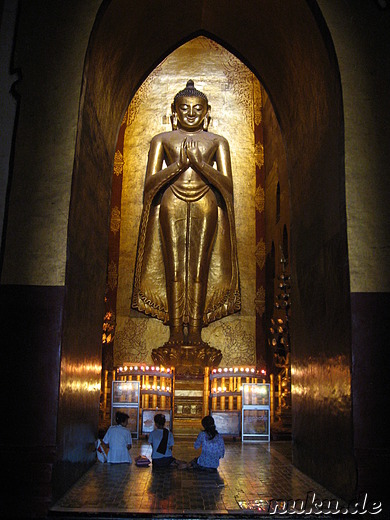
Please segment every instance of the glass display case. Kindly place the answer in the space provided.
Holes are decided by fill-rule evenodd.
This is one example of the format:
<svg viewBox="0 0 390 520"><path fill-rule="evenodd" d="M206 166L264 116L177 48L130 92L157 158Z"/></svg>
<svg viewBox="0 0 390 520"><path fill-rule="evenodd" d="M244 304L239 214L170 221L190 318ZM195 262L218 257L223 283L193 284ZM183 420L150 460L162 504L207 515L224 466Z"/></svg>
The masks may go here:
<svg viewBox="0 0 390 520"><path fill-rule="evenodd" d="M250 384L254 385L263 382L266 374L265 370L259 370L252 366L242 367L222 367L213 369L210 373L209 380L209 405L210 413L214 418L218 430L221 434L236 437L242 436L242 407L244 403L243 398L243 384ZM263 404L264 400L264 396L255 397L251 394L245 393L247 404Z"/></svg>
<svg viewBox="0 0 390 520"><path fill-rule="evenodd" d="M235 437L239 437L241 430L241 412L236 410L231 411L227 410L225 411L211 411L211 414L214 419L217 431L222 435L227 435Z"/></svg>
<svg viewBox="0 0 390 520"><path fill-rule="evenodd" d="M265 383L244 383L242 386L242 402L243 406L263 406L270 407L270 385Z"/></svg>
<svg viewBox="0 0 390 520"><path fill-rule="evenodd" d="M120 411L129 415L128 428L132 435L134 437L138 439L139 433L139 417L140 395L140 383L137 381L112 381L112 395L111 418L111 424L116 424L116 412Z"/></svg>
<svg viewBox="0 0 390 520"><path fill-rule="evenodd" d="M270 438L270 385L265 383L244 383L242 386L242 441L260 441L269 442Z"/></svg>
<svg viewBox="0 0 390 520"><path fill-rule="evenodd" d="M112 393L113 399L113 404L118 406L122 403L130 406L131 405L139 406L139 382L135 381L113 381Z"/></svg>
<svg viewBox="0 0 390 520"><path fill-rule="evenodd" d="M138 390L138 407L140 414L137 429L137 433L146 435L152 431L154 427L154 414L163 412L166 417L166 427L172 430L173 416L172 409L173 403L174 381L174 372L173 367L154 366L150 366L146 364L127 363L116 368L116 383L119 385L117 389L113 390L114 401L119 403L124 399L132 399L136 397L131 394L130 386L128 390L120 387L120 383L136 383L139 385ZM129 395L124 394L129 391Z"/></svg>
<svg viewBox="0 0 390 520"><path fill-rule="evenodd" d="M141 434L148 434L153 431L155 426L154 423L154 417L157 413L161 413L165 416L166 422L164 427L171 431L172 421L172 410L168 409L162 410L164 409L147 409L142 411L141 430Z"/></svg>

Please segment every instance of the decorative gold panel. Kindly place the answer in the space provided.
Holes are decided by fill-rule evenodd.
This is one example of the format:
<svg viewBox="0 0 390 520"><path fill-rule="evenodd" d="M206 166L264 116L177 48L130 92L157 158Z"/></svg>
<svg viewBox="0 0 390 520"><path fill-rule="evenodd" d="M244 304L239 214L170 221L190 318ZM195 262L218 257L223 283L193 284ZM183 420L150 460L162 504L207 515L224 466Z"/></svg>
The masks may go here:
<svg viewBox="0 0 390 520"><path fill-rule="evenodd" d="M256 247L256 253L255 251L256 261L258 266L261 271L264 267L265 263L266 251L266 245L263 239L261 239L258 243Z"/></svg>
<svg viewBox="0 0 390 520"><path fill-rule="evenodd" d="M120 227L121 219L120 209L116 206L111 210L111 215L110 230L115 234L119 231Z"/></svg>
<svg viewBox="0 0 390 520"><path fill-rule="evenodd" d="M256 210L260 213L264 212L265 206L265 193L264 188L260 185L259 185L256 190L255 197L255 204Z"/></svg>
<svg viewBox="0 0 390 520"><path fill-rule="evenodd" d="M117 150L115 154L114 161L114 174L118 176L122 174L123 172L123 167L124 163L123 156L119 150Z"/></svg>
<svg viewBox="0 0 390 520"><path fill-rule="evenodd" d="M107 282L110 289L113 290L117 287L118 281L118 270L117 265L114 261L110 261L109 265L108 266L108 280Z"/></svg>
<svg viewBox="0 0 390 520"><path fill-rule="evenodd" d="M256 165L257 165L259 169L264 165L264 152L263 145L261 142L257 142L255 146L255 155L254 153L255 159Z"/></svg>
<svg viewBox="0 0 390 520"><path fill-rule="evenodd" d="M256 311L261 317L265 311L265 295L266 297L265 288L261 285L257 291L255 301Z"/></svg>

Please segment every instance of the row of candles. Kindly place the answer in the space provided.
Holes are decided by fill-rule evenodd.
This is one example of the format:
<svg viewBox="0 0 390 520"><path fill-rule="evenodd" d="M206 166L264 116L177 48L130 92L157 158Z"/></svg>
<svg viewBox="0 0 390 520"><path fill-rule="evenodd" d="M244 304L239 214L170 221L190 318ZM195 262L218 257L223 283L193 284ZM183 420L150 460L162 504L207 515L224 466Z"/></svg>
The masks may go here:
<svg viewBox="0 0 390 520"><path fill-rule="evenodd" d="M169 386L165 386L164 384L160 385L154 384L150 384L148 382L144 383L140 383L140 390L145 391L151 390L152 391L159 391L171 393L171 387ZM138 381L137 381L129 381L126 383L133 383L131 382L138 383Z"/></svg>
<svg viewBox="0 0 390 520"><path fill-rule="evenodd" d="M262 392L267 391L266 387L257 385L259 382L264 383L266 374L264 369L258 370L253 367L239 367L220 367L212 370L210 374L210 386L211 408L214 411L237 411L241 410L242 404L242 391L244 388L244 401L247 405L253 402L257 402L258 397L265 398ZM259 394L260 388L265 389ZM251 393L249 398L248 391Z"/></svg>
<svg viewBox="0 0 390 520"><path fill-rule="evenodd" d="M265 382L266 371L263 369L257 370L253 367L227 367L221 368L212 369L210 376L211 382L210 387L210 392L214 397L216 394L231 393L237 394L242 392L242 382L250 383ZM219 380L221 384L217 384Z"/></svg>
<svg viewBox="0 0 390 520"><path fill-rule="evenodd" d="M167 368L163 366L133 365L127 366L129 365L125 365L117 368L118 373L129 372L151 372L171 374L172 370L171 368Z"/></svg>
<svg viewBox="0 0 390 520"><path fill-rule="evenodd" d="M238 386L236 390L229 390L226 386L220 387L215 387L211 389L211 393L216 393L214 394L229 392L237 393L241 393L243 388L244 388L244 392L249 392L257 394L262 394L262 395L267 393L266 387L263 385L251 384L246 386L242 385Z"/></svg>
<svg viewBox="0 0 390 520"><path fill-rule="evenodd" d="M211 375L215 375L229 374L234 373L236 376L238 372L239 373L245 375L250 375L253 377L258 377L263 376L263 378L266 374L266 371L264 369L258 370L252 367L239 368L237 367L226 367L222 368L216 368L212 370Z"/></svg>
<svg viewBox="0 0 390 520"><path fill-rule="evenodd" d="M244 387L244 399L247 404L254 403L260 398L267 398L268 391L265 385L258 385L258 383L265 383L266 370L258 370L253 367L219 367L205 372L204 395L204 403L208 402L208 395L211 399L211 409L216 410L240 410L242 405L242 391ZM168 368L144 365L133 365L127 364L117 368L118 379L138 382L142 393L142 408L158 406L162 408L173 403L167 402L165 397L172 393L172 385L167 384L173 377L173 370ZM152 402L147 394L152 394Z"/></svg>
<svg viewBox="0 0 390 520"><path fill-rule="evenodd" d="M228 392L240 393L242 389L241 381L248 382L257 383L260 377L263 382L267 372L263 369L257 370L253 367L220 367L212 369L210 376L211 381L210 390L212 394ZM156 391L171 392L172 387L165 384L165 377L172 378L173 374L172 369L161 366L135 365L129 365L118 366L117 371L118 376L136 376L140 383L140 389L143 391ZM153 384L149 383L149 375L153 377ZM160 377L160 384L157 384L157 377ZM221 380L222 384L218 385L216 380ZM228 382L228 386L224 385L226 379Z"/></svg>
<svg viewBox="0 0 390 520"><path fill-rule="evenodd" d="M125 364L116 368L117 379L129 382L139 383L139 388L141 392L141 402L140 404L142 408L164 408L171 406L173 370L169 367L149 365L145 364Z"/></svg>
<svg viewBox="0 0 390 520"><path fill-rule="evenodd" d="M167 368L163 366L150 366L143 364L139 365L124 365L117 368L117 372L135 372L139 371L144 372L152 371L170 374L172 372L172 368ZM223 368L214 368L211 373L213 374L230 373L238 373L256 375L254 374L265 376L267 372L263 369L257 370L253 367L225 367Z"/></svg>

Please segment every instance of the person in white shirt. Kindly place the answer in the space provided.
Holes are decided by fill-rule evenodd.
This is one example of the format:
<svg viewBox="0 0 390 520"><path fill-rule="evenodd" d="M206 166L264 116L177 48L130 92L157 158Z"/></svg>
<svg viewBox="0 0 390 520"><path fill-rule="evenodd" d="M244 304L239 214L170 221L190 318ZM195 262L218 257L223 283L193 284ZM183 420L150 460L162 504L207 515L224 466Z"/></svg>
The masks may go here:
<svg viewBox="0 0 390 520"><path fill-rule="evenodd" d="M112 425L107 431L102 441L108 449L107 462L110 463L131 463L132 461L129 451L131 449L132 443L131 433L127 427L129 418L129 415L119 411L116 414L116 425Z"/></svg>

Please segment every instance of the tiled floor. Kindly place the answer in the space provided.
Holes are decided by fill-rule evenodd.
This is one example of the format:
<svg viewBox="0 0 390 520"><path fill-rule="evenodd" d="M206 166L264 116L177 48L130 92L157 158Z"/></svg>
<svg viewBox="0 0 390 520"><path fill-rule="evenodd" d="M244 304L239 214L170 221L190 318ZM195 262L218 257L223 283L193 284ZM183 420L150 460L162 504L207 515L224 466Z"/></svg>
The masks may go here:
<svg viewBox="0 0 390 520"><path fill-rule="evenodd" d="M290 444L285 442L256 443L226 442L226 454L220 465L218 472L210 472L172 469L166 470L154 470L150 467L142 468L125 464L115 465L96 463L68 492L52 509L51 516L81 515L92 516L98 515L116 517L132 516L137 513L141 517L145 517L178 518L244 517L255 513L275 518L280 516L271 513L277 502L283 511L283 501L293 500L306 502L309 493L315 492L315 498L333 500L337 499L331 493L296 469L289 460ZM193 447L193 440L177 440L173 451L176 458L188 461L198 454ZM142 453L150 458L151 448L143 439L134 442L132 450L132 458ZM306 510L305 518L335 517L334 514L320 515L308 515ZM302 507L300 502L296 502L296 508ZM291 513L282 515L292 517Z"/></svg>

